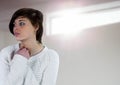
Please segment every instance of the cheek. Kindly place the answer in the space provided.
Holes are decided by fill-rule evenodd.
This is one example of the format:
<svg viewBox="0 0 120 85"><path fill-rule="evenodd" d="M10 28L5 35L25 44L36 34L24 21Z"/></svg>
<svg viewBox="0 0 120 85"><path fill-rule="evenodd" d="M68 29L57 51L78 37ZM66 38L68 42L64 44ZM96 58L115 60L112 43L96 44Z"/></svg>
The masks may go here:
<svg viewBox="0 0 120 85"><path fill-rule="evenodd" d="M21 30L20 30L22 35L28 37L30 36L31 37L35 35L36 35L35 30L35 28L30 25L28 26L23 27L25 28L21 28Z"/></svg>
<svg viewBox="0 0 120 85"><path fill-rule="evenodd" d="M34 35L35 34L36 34L35 28L31 26L29 29L29 32Z"/></svg>
<svg viewBox="0 0 120 85"><path fill-rule="evenodd" d="M16 31L15 27L13 27L13 32L14 34L17 30Z"/></svg>
<svg viewBox="0 0 120 85"><path fill-rule="evenodd" d="M31 30L28 30L25 32L27 36L31 36L31 37L37 34L36 33L32 28L28 28Z"/></svg>

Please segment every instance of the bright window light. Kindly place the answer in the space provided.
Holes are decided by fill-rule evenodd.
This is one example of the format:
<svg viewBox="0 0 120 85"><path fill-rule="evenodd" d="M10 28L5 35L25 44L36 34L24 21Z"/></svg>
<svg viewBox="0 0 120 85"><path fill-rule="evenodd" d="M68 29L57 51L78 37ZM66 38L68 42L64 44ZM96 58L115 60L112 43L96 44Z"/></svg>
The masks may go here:
<svg viewBox="0 0 120 85"><path fill-rule="evenodd" d="M51 15L51 17L49 17L49 21L47 22L48 24L47 28L50 30L47 31L47 35L63 34L76 34L78 32L82 31L82 30L98 26L106 25L114 23L116 23L120 22L120 8L114 8L116 9L101 10L92 12L88 12L87 14L87 12L83 13L79 12L79 10L72 10L60 12L55 14Z"/></svg>

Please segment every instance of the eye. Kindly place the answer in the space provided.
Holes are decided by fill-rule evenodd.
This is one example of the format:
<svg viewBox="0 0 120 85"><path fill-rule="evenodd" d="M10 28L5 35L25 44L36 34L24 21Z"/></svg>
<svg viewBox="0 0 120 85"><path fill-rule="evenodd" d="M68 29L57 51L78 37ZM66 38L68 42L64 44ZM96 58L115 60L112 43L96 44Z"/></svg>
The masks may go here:
<svg viewBox="0 0 120 85"><path fill-rule="evenodd" d="M24 26L26 24L24 22L20 22L19 25L20 26Z"/></svg>

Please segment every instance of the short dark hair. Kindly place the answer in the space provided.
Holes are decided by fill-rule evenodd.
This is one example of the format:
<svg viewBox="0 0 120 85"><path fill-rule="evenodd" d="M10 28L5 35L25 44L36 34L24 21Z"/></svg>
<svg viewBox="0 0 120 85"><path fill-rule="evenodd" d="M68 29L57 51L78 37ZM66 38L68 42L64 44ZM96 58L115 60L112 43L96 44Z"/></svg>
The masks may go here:
<svg viewBox="0 0 120 85"><path fill-rule="evenodd" d="M43 28L43 15L41 11L31 8L20 8L22 9L18 9L13 15L11 19L9 24L9 28L10 32L14 35L13 29L14 25L14 22L16 18L20 17L24 17L30 20L31 24L35 27L39 27L39 28L36 33L36 40L40 42L41 44L42 42Z"/></svg>

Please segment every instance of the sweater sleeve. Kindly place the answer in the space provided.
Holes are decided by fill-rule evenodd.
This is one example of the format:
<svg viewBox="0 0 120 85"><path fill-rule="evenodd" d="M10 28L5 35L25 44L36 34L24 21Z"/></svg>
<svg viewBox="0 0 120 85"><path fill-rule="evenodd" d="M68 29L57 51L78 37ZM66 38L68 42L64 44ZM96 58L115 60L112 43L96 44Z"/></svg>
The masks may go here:
<svg viewBox="0 0 120 85"><path fill-rule="evenodd" d="M43 77L41 84L42 85L56 85L57 75L58 75L59 61L59 57L57 53L55 51L51 50L49 52L49 62L47 67L44 72Z"/></svg>
<svg viewBox="0 0 120 85"><path fill-rule="evenodd" d="M27 70L27 59L20 55L16 54L15 54L13 59L10 63L9 61L8 63L7 56L11 56L6 54L8 53L5 53L5 51L1 51L0 54L0 85L23 85L24 78Z"/></svg>

